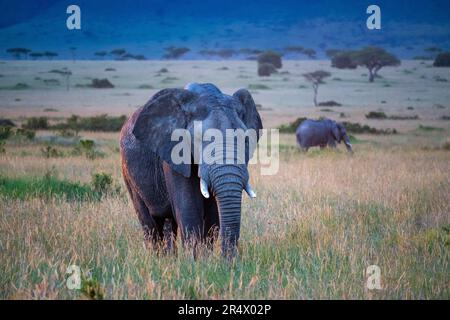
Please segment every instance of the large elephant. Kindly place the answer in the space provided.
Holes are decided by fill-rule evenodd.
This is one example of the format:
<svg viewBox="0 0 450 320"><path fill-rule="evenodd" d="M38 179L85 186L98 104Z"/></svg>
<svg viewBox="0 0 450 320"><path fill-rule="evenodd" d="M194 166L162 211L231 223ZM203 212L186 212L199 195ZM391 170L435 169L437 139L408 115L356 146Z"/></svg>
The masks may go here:
<svg viewBox="0 0 450 320"><path fill-rule="evenodd" d="M237 162L237 142L228 154L229 144L224 143L223 150L214 155L222 158L223 162L205 163L207 162L179 163L173 161L171 151L178 141L172 141L171 136L175 129L186 129L194 137L194 121L201 121L203 131L213 128L221 132L225 138L227 129L255 129L258 141L262 123L253 99L246 89L237 90L232 96L224 94L214 85L192 83L181 89L165 89L155 94L146 104L135 112L124 125L121 131L120 146L123 176L135 209L144 230L144 237L147 243L157 243L164 239L164 224L167 219L172 223L172 236L176 237L178 229L181 234L183 243L200 241L211 243L220 235L222 254L228 258L234 256L240 233L241 205L243 188L252 197L256 196L249 184L248 161L253 152L246 141L246 160ZM202 141L193 147L193 153L198 152L200 147L206 148L206 142Z"/></svg>
<svg viewBox="0 0 450 320"><path fill-rule="evenodd" d="M311 147L318 146L322 148L326 147L327 145L333 148L336 148L336 142L341 143L343 140L349 152L353 152L351 143L346 131L345 127L341 124L329 119L315 120L308 119L303 121L302 121L296 131L297 142L301 148L306 151Z"/></svg>

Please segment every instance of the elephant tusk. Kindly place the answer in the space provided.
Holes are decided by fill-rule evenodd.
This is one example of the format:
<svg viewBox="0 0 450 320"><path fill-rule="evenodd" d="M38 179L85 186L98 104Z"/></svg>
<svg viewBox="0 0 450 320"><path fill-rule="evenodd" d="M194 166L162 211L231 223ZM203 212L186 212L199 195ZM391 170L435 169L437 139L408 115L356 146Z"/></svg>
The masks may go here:
<svg viewBox="0 0 450 320"><path fill-rule="evenodd" d="M248 181L245 187L245 190L249 196L249 197L254 198L256 198L256 194L251 187L249 182Z"/></svg>
<svg viewBox="0 0 450 320"><path fill-rule="evenodd" d="M201 179L200 180L200 190L202 194L205 198L209 198L210 196L209 192L208 191L208 186L205 180Z"/></svg>

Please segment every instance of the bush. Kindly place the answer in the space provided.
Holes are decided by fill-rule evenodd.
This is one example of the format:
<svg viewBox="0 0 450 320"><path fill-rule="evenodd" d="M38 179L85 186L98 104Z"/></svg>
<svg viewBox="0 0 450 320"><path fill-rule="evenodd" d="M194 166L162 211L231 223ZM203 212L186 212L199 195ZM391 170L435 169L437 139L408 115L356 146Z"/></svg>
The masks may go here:
<svg viewBox="0 0 450 320"><path fill-rule="evenodd" d="M267 90L271 88L263 84L249 84L248 87L249 90Z"/></svg>
<svg viewBox="0 0 450 320"><path fill-rule="evenodd" d="M27 129L20 128L16 130L15 134L19 137L24 137L29 140L33 140L34 139L36 134L35 131Z"/></svg>
<svg viewBox="0 0 450 320"><path fill-rule="evenodd" d="M318 106L331 107L339 107L343 105L333 100L330 101L327 101L318 103Z"/></svg>
<svg viewBox="0 0 450 320"><path fill-rule="evenodd" d="M261 76L269 76L274 73L277 73L277 70L274 65L273 65L269 63L260 63L262 64L258 64L258 75Z"/></svg>
<svg viewBox="0 0 450 320"><path fill-rule="evenodd" d="M364 116L368 119L387 119L387 115L383 112L372 111L367 114Z"/></svg>
<svg viewBox="0 0 450 320"><path fill-rule="evenodd" d="M258 60L258 64L262 64L267 63L272 65L277 69L278 69L282 68L282 64L281 55L275 52L271 51L267 51L258 55L257 62Z"/></svg>
<svg viewBox="0 0 450 320"><path fill-rule="evenodd" d="M6 151L5 146L5 142L4 140L0 140L0 154L4 154Z"/></svg>
<svg viewBox="0 0 450 320"><path fill-rule="evenodd" d="M41 151L42 155L46 158L54 158L61 157L62 155L62 153L55 148L49 145L45 146L47 147L41 149Z"/></svg>
<svg viewBox="0 0 450 320"><path fill-rule="evenodd" d="M278 128L280 133L295 133L299 125L305 120L307 120L308 119L304 117L300 117L288 124L282 125Z"/></svg>
<svg viewBox="0 0 450 320"><path fill-rule="evenodd" d="M94 78L96 79L92 79L92 83L91 83L90 87L95 88L101 88L99 89L108 88L114 88L114 85L107 79L106 78L102 79L98 79Z"/></svg>
<svg viewBox="0 0 450 320"><path fill-rule="evenodd" d="M12 130L10 126L0 126L0 141L2 141L6 140L11 136L12 132Z"/></svg>
<svg viewBox="0 0 450 320"><path fill-rule="evenodd" d="M112 190L112 186L113 180L111 175L110 174L102 173L96 173L92 175L91 185L93 186L94 191L95 191L101 194L105 194L111 191Z"/></svg>
<svg viewBox="0 0 450 320"><path fill-rule="evenodd" d="M398 133L396 129L378 129L371 127L367 125L361 125L360 123L342 122L342 125L346 128L347 132L351 133L360 134L385 134L387 135L392 134L396 134Z"/></svg>
<svg viewBox="0 0 450 320"><path fill-rule="evenodd" d="M111 132L115 132L120 131L127 118L125 115L120 116L116 117L110 117L105 114L96 116L83 118L72 114L72 116L66 120L66 123L62 123L54 125L49 129L58 130L71 130L75 132L75 135L77 135L79 131L90 131Z"/></svg>
<svg viewBox="0 0 450 320"><path fill-rule="evenodd" d="M442 53L438 54L433 64L434 67L450 67L450 52L444 52L446 53Z"/></svg>
<svg viewBox="0 0 450 320"><path fill-rule="evenodd" d="M45 130L49 128L48 119L47 117L32 117L27 119L26 123L22 125L23 128L33 130Z"/></svg>
<svg viewBox="0 0 450 320"><path fill-rule="evenodd" d="M354 61L352 57L352 54L348 52L342 52L333 56L331 62L332 67L340 69L356 69L358 65Z"/></svg>

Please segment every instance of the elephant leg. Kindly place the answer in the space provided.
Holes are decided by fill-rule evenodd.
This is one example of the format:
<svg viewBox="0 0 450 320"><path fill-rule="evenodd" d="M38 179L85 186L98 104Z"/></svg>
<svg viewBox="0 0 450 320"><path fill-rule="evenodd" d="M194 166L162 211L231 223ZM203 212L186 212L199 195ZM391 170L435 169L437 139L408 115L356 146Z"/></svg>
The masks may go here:
<svg viewBox="0 0 450 320"><path fill-rule="evenodd" d="M125 183L128 191L130 195L131 199L139 220L143 229L144 235L144 240L147 247L156 247L159 241L163 239L163 223L154 219L150 213L148 208L137 192L134 191L130 185L127 179L125 179Z"/></svg>
<svg viewBox="0 0 450 320"><path fill-rule="evenodd" d="M337 147L336 142L334 139L332 139L328 141L328 146L331 148L335 148Z"/></svg>
<svg viewBox="0 0 450 320"><path fill-rule="evenodd" d="M187 178L175 172L165 163L164 163L163 167L167 189L170 195L170 200L173 214L179 227L183 244L193 244L195 246L203 237L203 218L204 214L203 201L203 197L200 192L200 183L198 177L193 176Z"/></svg>
<svg viewBox="0 0 450 320"><path fill-rule="evenodd" d="M157 218L152 217L147 207L142 199L135 193L133 195L133 204L138 215L138 218L142 226L144 233L144 239L147 247L157 247L164 238L163 230L164 222Z"/></svg>
<svg viewBox="0 0 450 320"><path fill-rule="evenodd" d="M165 242L167 252L174 251L176 247L177 229L178 227L176 222L174 218L169 218L165 220L164 227L164 244Z"/></svg>
<svg viewBox="0 0 450 320"><path fill-rule="evenodd" d="M212 249L214 243L217 239L219 234L220 225L218 208L217 203L214 198L204 199L205 214L204 219L204 225L203 236L206 242L208 248Z"/></svg>

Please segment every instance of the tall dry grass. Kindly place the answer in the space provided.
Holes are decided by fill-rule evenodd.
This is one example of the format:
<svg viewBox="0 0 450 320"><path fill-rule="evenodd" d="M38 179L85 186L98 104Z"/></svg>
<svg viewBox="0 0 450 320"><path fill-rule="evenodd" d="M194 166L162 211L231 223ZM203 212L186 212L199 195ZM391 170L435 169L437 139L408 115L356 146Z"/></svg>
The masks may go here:
<svg viewBox="0 0 450 320"><path fill-rule="evenodd" d="M356 145L354 157L342 152L314 151L305 155L294 149L292 137L283 135L280 170L276 176L260 176L258 167L251 167L252 184L259 196L254 200L243 197L242 230L238 258L230 265L222 260L218 248L211 252L203 249L197 259L193 259L190 250L179 245L176 254L158 255L143 246L140 226L126 194L105 197L100 201L84 202L36 199L22 200L2 198L0 204L0 298L52 299L85 298L86 293L66 288L66 268L73 263L81 267L84 280L109 299L213 298L308 299L338 298L373 299L413 299L450 298L449 260L450 228L450 184L448 151L413 148L384 148L383 143ZM121 183L119 157L112 147L103 146L106 157L94 160L77 157L44 159L35 145L9 147L7 154L0 156L0 172L4 175L14 177L44 174L48 170L54 170L60 177L88 183L93 172L110 172L117 183ZM366 290L364 268L375 264L381 268L382 290ZM103 134L102 139L114 140L116 136Z"/></svg>

